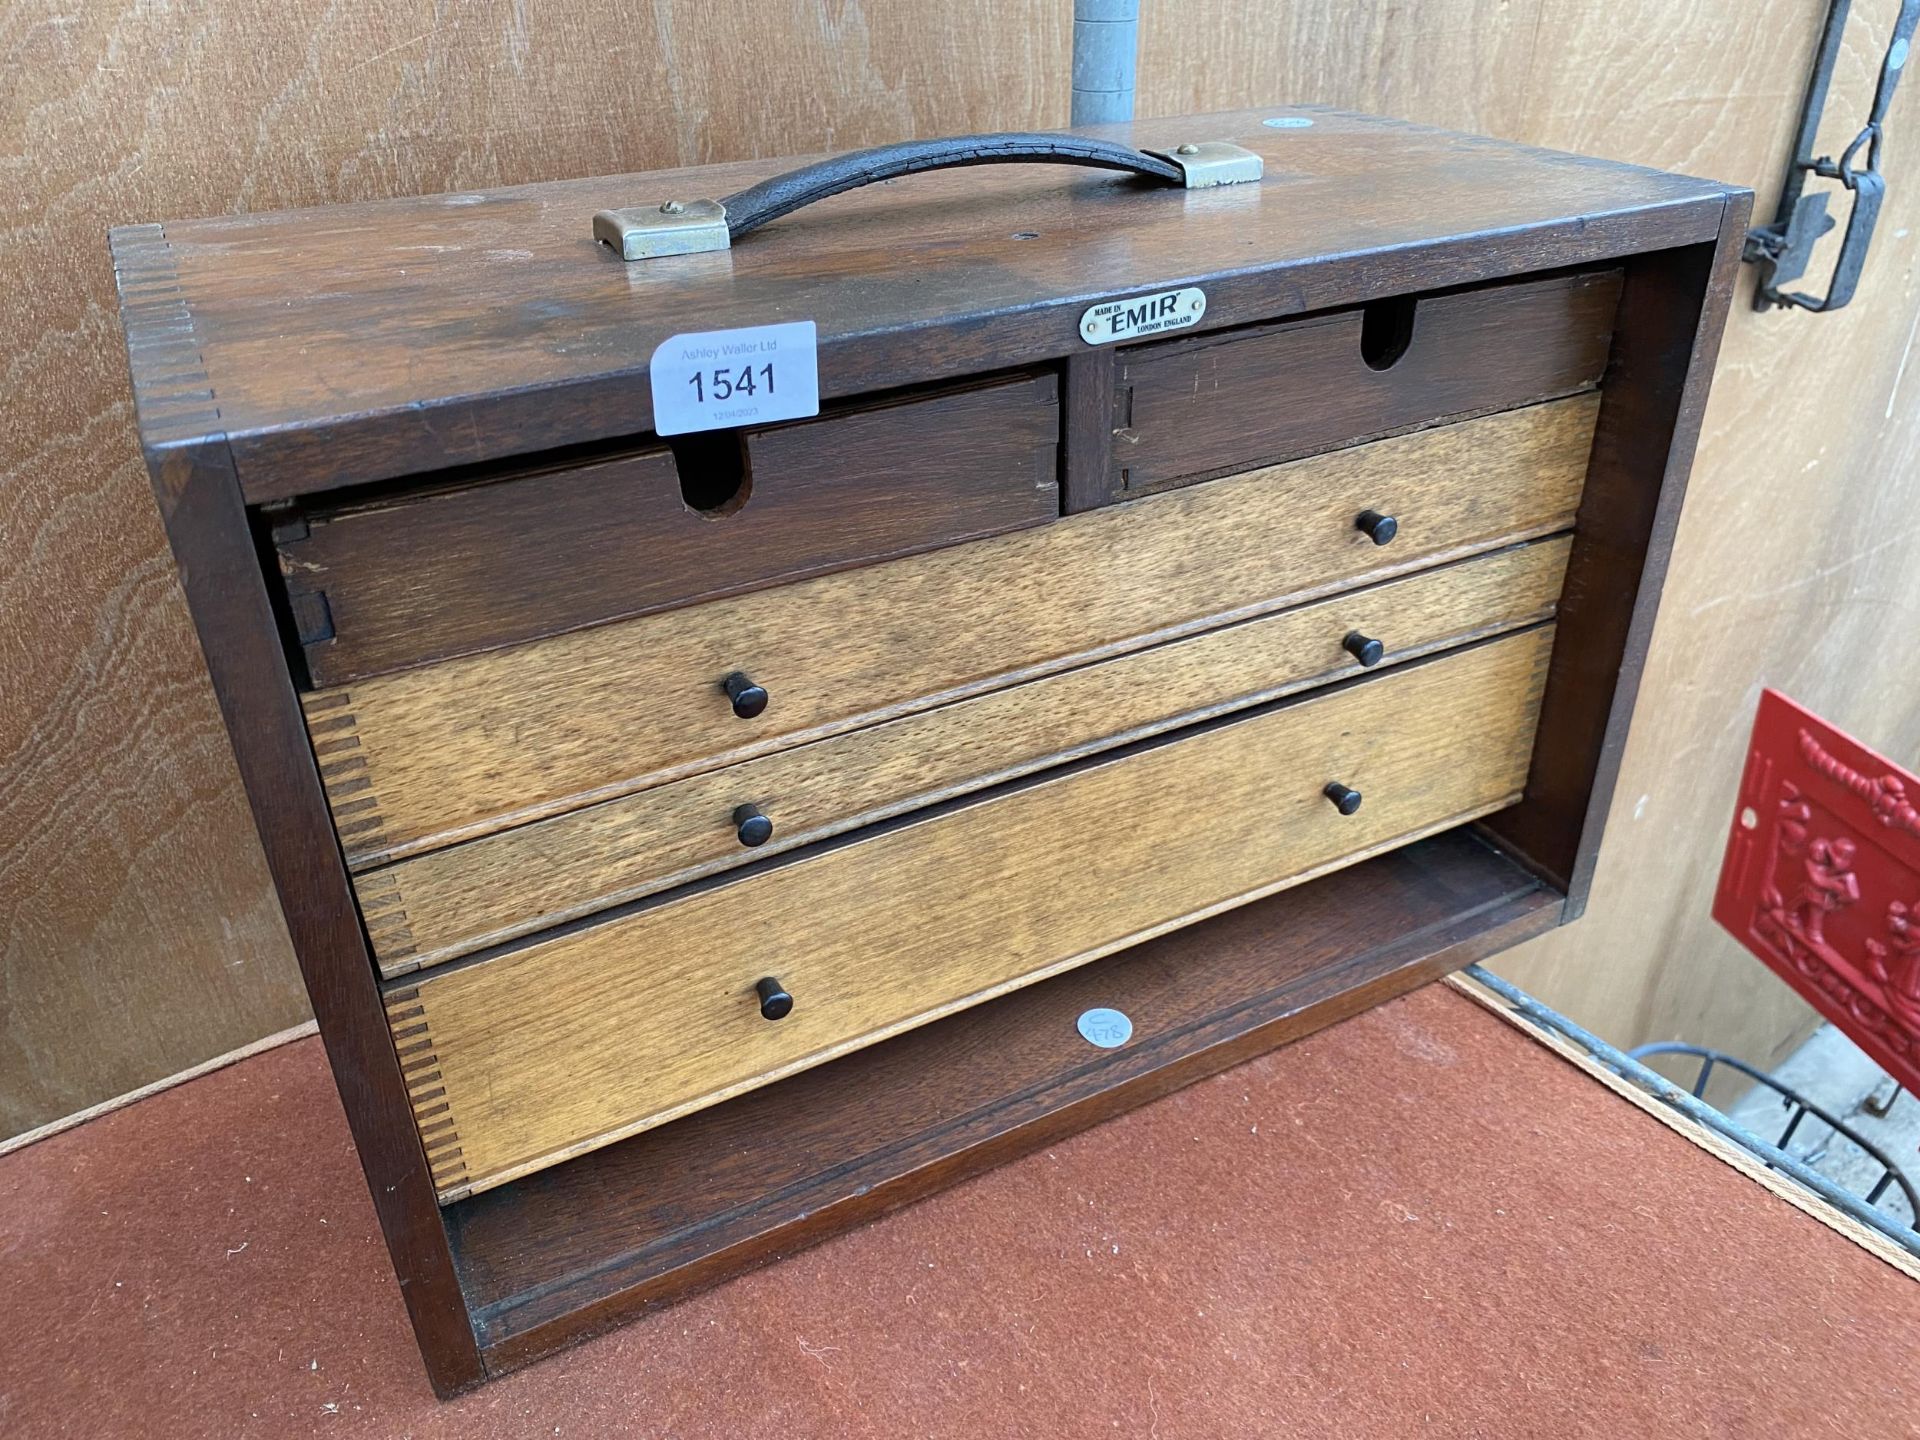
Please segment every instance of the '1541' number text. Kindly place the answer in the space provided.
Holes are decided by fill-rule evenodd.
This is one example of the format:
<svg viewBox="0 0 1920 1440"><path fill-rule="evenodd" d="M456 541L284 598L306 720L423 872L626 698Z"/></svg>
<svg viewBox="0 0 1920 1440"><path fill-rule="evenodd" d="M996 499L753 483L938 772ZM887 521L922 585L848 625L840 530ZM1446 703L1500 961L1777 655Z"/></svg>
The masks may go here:
<svg viewBox="0 0 1920 1440"><path fill-rule="evenodd" d="M726 402L737 396L754 396L763 390L769 397L776 393L774 365L769 363L757 367L750 365L741 367L737 372L727 368L717 368L708 372L696 371L687 378L693 390L696 403L705 404L709 398L716 402Z"/></svg>

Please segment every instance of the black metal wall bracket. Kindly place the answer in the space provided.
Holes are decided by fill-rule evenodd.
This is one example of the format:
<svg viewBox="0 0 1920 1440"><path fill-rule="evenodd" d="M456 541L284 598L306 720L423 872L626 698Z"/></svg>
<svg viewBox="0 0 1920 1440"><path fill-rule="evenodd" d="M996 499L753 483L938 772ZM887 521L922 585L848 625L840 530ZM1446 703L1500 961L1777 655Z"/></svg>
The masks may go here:
<svg viewBox="0 0 1920 1440"><path fill-rule="evenodd" d="M1762 267L1754 299L1755 309L1798 307L1817 312L1841 309L1852 299L1885 195L1885 181L1879 166L1885 115L1908 58L1916 28L1920 23L1920 0L1903 0L1880 72L1872 108L1865 126L1837 159L1813 154L1851 6L1851 0L1831 0L1822 39L1804 100L1800 126L1773 223L1749 230L1742 258ZM1853 205L1825 297L1780 289L1806 273L1817 241L1834 228L1837 221L1826 213L1831 191L1804 192L1809 174L1836 181L1853 194ZM1856 164L1864 148L1865 165Z"/></svg>

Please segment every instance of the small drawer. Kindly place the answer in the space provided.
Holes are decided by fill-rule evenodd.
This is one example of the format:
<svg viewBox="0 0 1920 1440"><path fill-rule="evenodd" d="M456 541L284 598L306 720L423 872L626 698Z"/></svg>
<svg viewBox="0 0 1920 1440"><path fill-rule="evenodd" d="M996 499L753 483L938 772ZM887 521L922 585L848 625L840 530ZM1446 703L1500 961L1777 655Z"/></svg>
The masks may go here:
<svg viewBox="0 0 1920 1440"><path fill-rule="evenodd" d="M388 989L387 1005L441 1199L450 1201L789 1075L981 1000L1515 801L1525 784L1552 636L1546 625L1114 755L633 912ZM790 998L790 1011L763 1002L776 989ZM1357 810L1338 801L1345 789L1360 792Z"/></svg>
<svg viewBox="0 0 1920 1440"><path fill-rule="evenodd" d="M1581 494L1598 397L1588 395L1421 432L1063 519L1035 530L341 686L304 697L309 729L349 864L361 870L1154 644L1290 607L1333 592L1570 528ZM733 675L761 688L736 711L722 682ZM1397 533L1367 532L1357 522L1370 511L1397 519Z"/></svg>
<svg viewBox="0 0 1920 1440"><path fill-rule="evenodd" d="M1129 348L1117 357L1113 453L1105 501L1126 499L1226 473L1266 465L1468 415L1512 408L1594 387L1606 366L1622 274L1614 269L1399 298L1309 318Z"/></svg>
<svg viewBox="0 0 1920 1440"><path fill-rule="evenodd" d="M1571 543L1564 535L1502 550L854 731L413 858L353 878L382 974L403 974L880 820L1209 717L1544 620L1554 613Z"/></svg>
<svg viewBox="0 0 1920 1440"><path fill-rule="evenodd" d="M835 411L819 419L760 429L696 434L616 458L469 483L418 488L282 520L272 536L309 677L320 686L1037 525L1057 517L1059 421L1056 379L1049 373Z"/></svg>

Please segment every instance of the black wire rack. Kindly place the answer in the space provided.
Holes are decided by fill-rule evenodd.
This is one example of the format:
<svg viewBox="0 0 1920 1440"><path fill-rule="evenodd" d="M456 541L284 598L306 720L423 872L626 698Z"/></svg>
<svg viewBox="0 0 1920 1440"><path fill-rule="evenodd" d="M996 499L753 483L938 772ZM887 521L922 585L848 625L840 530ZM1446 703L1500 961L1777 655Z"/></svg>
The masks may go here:
<svg viewBox="0 0 1920 1440"><path fill-rule="evenodd" d="M1661 1074L1477 964L1467 967L1464 974L1497 997L1507 1011L1531 1027L1555 1035L1585 1051L1593 1060L1641 1093L1689 1118L1703 1128L1746 1149L1772 1170L1791 1179L1852 1220L1883 1235L1915 1259L1920 1259L1920 1227L1899 1221L1787 1151L1745 1128ZM1911 1205L1914 1192L1897 1168L1885 1162ZM1810 1105L1808 1111L1820 1119L1825 1113ZM1883 1153L1866 1146L1877 1159L1884 1161ZM1726 1063L1732 1058L1715 1055L1715 1063ZM1695 1083L1704 1090L1704 1077ZM1884 1183L1875 1193L1884 1195Z"/></svg>
<svg viewBox="0 0 1920 1440"><path fill-rule="evenodd" d="M1643 1061L1654 1056L1683 1056L1697 1058L1701 1062L1690 1094L1703 1101L1708 1083L1717 1067L1729 1069L1779 1095L1788 1113L1784 1127L1771 1146L1785 1153L1805 1120L1810 1117L1829 1128L1833 1136L1858 1149L1881 1172L1878 1181L1864 1194L1865 1205L1878 1208L1890 1187L1896 1189L1905 1200L1909 1227L1920 1231L1920 1198L1899 1165L1883 1150L1844 1121L1776 1077L1736 1057L1709 1048L1680 1042L1658 1042L1639 1046L1628 1052L1632 1059ZM1801 1160L1813 1158L1803 1154Z"/></svg>

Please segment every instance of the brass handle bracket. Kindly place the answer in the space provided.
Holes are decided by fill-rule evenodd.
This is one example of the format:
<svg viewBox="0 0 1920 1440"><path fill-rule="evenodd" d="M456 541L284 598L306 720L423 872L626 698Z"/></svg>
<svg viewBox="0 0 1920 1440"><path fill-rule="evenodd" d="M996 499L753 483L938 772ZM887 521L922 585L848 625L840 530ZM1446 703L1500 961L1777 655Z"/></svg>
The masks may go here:
<svg viewBox="0 0 1920 1440"><path fill-rule="evenodd" d="M609 246L625 261L730 249L731 240L724 203L708 200L679 201L669 200L658 205L597 212L592 219L593 239Z"/></svg>
<svg viewBox="0 0 1920 1440"><path fill-rule="evenodd" d="M1144 153L1167 160L1182 172L1182 188L1197 189L1259 181L1263 177L1264 159L1255 152L1227 142L1210 141L1183 144L1166 151L1148 151Z"/></svg>

